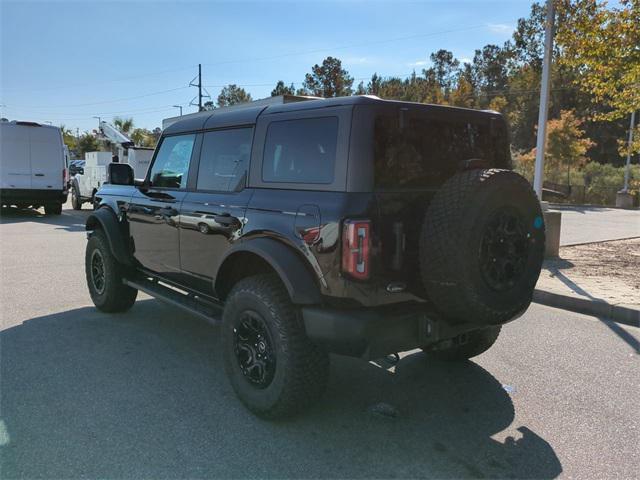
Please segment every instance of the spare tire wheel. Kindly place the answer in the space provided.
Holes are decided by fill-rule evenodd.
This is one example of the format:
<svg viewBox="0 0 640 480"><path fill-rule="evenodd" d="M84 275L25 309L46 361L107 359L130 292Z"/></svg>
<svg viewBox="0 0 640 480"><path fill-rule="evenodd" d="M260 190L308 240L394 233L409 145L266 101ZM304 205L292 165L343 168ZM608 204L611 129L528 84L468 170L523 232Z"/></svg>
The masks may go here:
<svg viewBox="0 0 640 480"><path fill-rule="evenodd" d="M449 179L436 194L426 212L420 239L420 261L421 275L427 296L444 317L455 322L469 322L487 325L501 324L514 318L525 310L531 302L533 291L539 276L544 255L545 230L540 205L536 196L526 179L511 170L491 169L462 171Z"/></svg>

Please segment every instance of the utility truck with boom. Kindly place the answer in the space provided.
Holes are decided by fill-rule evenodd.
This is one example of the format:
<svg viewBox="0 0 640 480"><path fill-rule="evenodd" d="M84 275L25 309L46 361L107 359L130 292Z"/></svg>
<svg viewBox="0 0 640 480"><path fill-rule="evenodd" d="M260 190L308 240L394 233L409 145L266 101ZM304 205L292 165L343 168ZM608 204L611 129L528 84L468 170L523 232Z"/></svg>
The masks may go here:
<svg viewBox="0 0 640 480"><path fill-rule="evenodd" d="M76 173L71 182L71 189L72 205L74 209L80 210L84 202L90 202L93 206L95 199L95 193L107 180L106 166L112 161L112 152L87 152L85 158L85 164L83 173ZM118 162L130 164L137 179L145 176L154 150L146 147L136 147L133 141L111 124L105 121L100 121L100 134L116 147Z"/></svg>

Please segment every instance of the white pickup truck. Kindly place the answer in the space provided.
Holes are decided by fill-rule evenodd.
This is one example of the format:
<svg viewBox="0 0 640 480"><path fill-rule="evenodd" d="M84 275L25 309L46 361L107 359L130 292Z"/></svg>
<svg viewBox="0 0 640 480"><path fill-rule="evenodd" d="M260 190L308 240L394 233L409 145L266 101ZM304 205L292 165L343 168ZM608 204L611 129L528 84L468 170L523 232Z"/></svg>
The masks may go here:
<svg viewBox="0 0 640 480"><path fill-rule="evenodd" d="M78 173L71 179L71 199L73 208L77 210L81 209L83 203L90 202L93 206L95 194L100 187L107 179L107 166L112 160L112 152L87 152L85 158L84 173ZM119 161L130 164L134 171L135 178L144 178L152 157L154 149L143 147L128 147L126 156Z"/></svg>

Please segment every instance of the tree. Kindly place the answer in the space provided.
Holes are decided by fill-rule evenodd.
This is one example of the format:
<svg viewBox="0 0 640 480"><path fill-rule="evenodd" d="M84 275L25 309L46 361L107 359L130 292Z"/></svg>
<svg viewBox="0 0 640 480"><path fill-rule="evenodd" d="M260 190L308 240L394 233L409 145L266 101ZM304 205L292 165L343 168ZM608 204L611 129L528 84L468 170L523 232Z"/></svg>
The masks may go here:
<svg viewBox="0 0 640 480"><path fill-rule="evenodd" d="M475 102L473 88L470 82L465 78L461 76L458 81L456 88L451 92L450 97L450 104L456 106L468 108L474 108Z"/></svg>
<svg viewBox="0 0 640 480"><path fill-rule="evenodd" d="M507 48L502 48L496 45L490 44L480 49L476 50L471 66L473 73L473 77L480 92L487 94L504 91L507 87L508 83L508 64L511 54Z"/></svg>
<svg viewBox="0 0 640 480"><path fill-rule="evenodd" d="M377 73L374 73L371 78L371 79L367 85L366 90L368 94L375 95L379 95L381 83L382 80L380 76L377 75Z"/></svg>
<svg viewBox="0 0 640 480"><path fill-rule="evenodd" d="M114 117L113 122L114 126L120 131L126 135L133 129L134 123L132 118L126 118Z"/></svg>
<svg viewBox="0 0 640 480"><path fill-rule="evenodd" d="M295 89L293 83L289 86L285 85L284 81L279 80L274 88L271 93L272 97L276 96L285 95L295 95Z"/></svg>
<svg viewBox="0 0 640 480"><path fill-rule="evenodd" d="M71 151L76 149L77 145L77 139L68 128L67 129L65 125L60 125L60 129L63 136L63 140L65 144L69 149Z"/></svg>
<svg viewBox="0 0 640 480"><path fill-rule="evenodd" d="M243 88L239 87L235 84L229 84L223 88L217 98L217 106L222 107L234 105L249 102L253 100L250 94L246 92Z"/></svg>
<svg viewBox="0 0 640 480"><path fill-rule="evenodd" d="M129 136L136 146L149 147L155 147L157 140L154 133L147 129L141 128L136 128L131 132Z"/></svg>
<svg viewBox="0 0 640 480"><path fill-rule="evenodd" d="M503 96L495 96L490 100L488 107L489 110L493 110L501 113L505 112L508 105L507 99Z"/></svg>
<svg viewBox="0 0 640 480"><path fill-rule="evenodd" d="M519 18L516 29L513 34L513 43L508 44L512 51L514 61L519 65L527 65L541 72L544 47L544 39L546 8L539 3L534 2L531 7L531 11L528 18Z"/></svg>
<svg viewBox="0 0 640 480"><path fill-rule="evenodd" d="M577 118L574 112L569 110L563 110L558 118L547 121L547 140L545 152L545 178L559 182L568 177L570 169L583 167L589 161L585 154L595 143L584 136L583 121ZM535 148L522 157L525 162L533 164L535 160L536 150ZM567 177L563 173L567 171Z"/></svg>
<svg viewBox="0 0 640 480"><path fill-rule="evenodd" d="M84 158L86 152L95 151L99 151L101 146L99 140L91 133L86 132L80 136L78 143L77 151L80 158Z"/></svg>
<svg viewBox="0 0 640 480"><path fill-rule="evenodd" d="M637 124L634 129L633 134L633 140L629 146L628 138L618 140L618 152L621 157L626 158L628 154L632 154L631 155L640 153L640 124Z"/></svg>
<svg viewBox="0 0 640 480"><path fill-rule="evenodd" d="M640 106L640 0L620 0L620 7L609 7L606 3L595 0L578 0L571 2L565 0L560 4L557 41L562 50L561 64L577 69L580 74L575 76L574 83L590 94L595 105L602 105L606 107L606 111L594 112L593 118L611 120L627 117L633 110L637 110Z"/></svg>
<svg viewBox="0 0 640 480"><path fill-rule="evenodd" d="M325 97L325 98L332 97L347 96L352 94L353 77L349 76L348 71L342 68L341 60L330 56L323 60L322 65L317 64L312 67L312 72L306 74L303 86L306 93L311 95Z"/></svg>
<svg viewBox="0 0 640 480"><path fill-rule="evenodd" d="M209 101L204 102L203 106L203 110L206 111L210 111L215 109L216 108L213 102L209 100Z"/></svg>
<svg viewBox="0 0 640 480"><path fill-rule="evenodd" d="M458 75L458 71L460 63L454 56L452 52L447 50L441 49L436 52L431 54L430 58L433 64L430 70L432 71L436 81L440 84L444 91L445 97L447 97L454 86Z"/></svg>

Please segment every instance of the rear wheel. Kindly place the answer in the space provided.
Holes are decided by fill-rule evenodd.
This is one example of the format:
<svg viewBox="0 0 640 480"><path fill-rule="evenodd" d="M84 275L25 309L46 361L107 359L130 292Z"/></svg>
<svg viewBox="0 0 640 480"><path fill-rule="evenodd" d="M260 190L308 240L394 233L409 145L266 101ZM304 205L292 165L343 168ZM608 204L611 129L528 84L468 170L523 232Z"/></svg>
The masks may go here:
<svg viewBox="0 0 640 480"><path fill-rule="evenodd" d="M85 269L88 288L94 305L99 309L105 312L119 312L128 310L135 302L137 295L137 290L123 283L125 267L118 263L112 253L103 230L95 230L91 235L87 244L85 259Z"/></svg>
<svg viewBox="0 0 640 480"><path fill-rule="evenodd" d="M60 215L62 212L62 205L61 201L56 203L50 204L45 205L44 210L45 208L45 214L50 215Z"/></svg>
<svg viewBox="0 0 640 480"><path fill-rule="evenodd" d="M274 419L290 416L310 405L322 395L328 379L329 363L328 354L312 343L306 336L299 313L291 303L288 294L276 275L258 275L241 280L235 285L227 298L223 318L222 333L225 368L231 384L239 398L249 410L262 417Z"/></svg>
<svg viewBox="0 0 640 480"><path fill-rule="evenodd" d="M431 358L443 361L463 361L481 354L488 350L497 341L501 328L502 327L491 327L466 333L424 349L422 350Z"/></svg>
<svg viewBox="0 0 640 480"><path fill-rule="evenodd" d="M456 175L446 182L435 196L426 213L420 244L420 264L423 282L427 295L443 315L452 322L463 322L470 318L481 325L501 324L515 317L528 307L540 272L544 253L544 225L539 202L526 179L509 170L490 169L465 171Z"/></svg>
<svg viewBox="0 0 640 480"><path fill-rule="evenodd" d="M71 200L72 206L74 210L81 210L82 206L82 201L81 203L80 198L78 190L75 185L72 187L71 194Z"/></svg>

